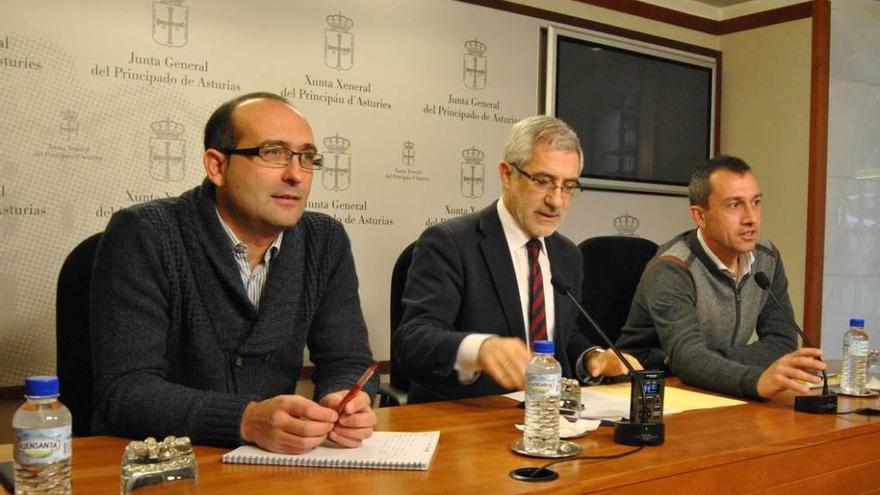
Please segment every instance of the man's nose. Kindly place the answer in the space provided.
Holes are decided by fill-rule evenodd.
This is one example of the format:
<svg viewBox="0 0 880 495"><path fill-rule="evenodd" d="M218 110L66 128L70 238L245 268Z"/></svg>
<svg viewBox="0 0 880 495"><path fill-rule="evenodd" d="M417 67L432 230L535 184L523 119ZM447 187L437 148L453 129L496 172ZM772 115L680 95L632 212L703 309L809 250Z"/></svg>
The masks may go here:
<svg viewBox="0 0 880 495"><path fill-rule="evenodd" d="M753 205L747 204L744 207L742 216L741 221L744 224L751 224L755 223L757 216L756 208Z"/></svg>
<svg viewBox="0 0 880 495"><path fill-rule="evenodd" d="M294 156L287 165L283 168L282 177L281 177L283 181L297 183L302 182L304 174L306 173L301 166L298 156Z"/></svg>
<svg viewBox="0 0 880 495"><path fill-rule="evenodd" d="M566 198L564 193L561 187L556 186L546 192L545 197L545 203L549 206L556 208L560 208L564 203Z"/></svg>

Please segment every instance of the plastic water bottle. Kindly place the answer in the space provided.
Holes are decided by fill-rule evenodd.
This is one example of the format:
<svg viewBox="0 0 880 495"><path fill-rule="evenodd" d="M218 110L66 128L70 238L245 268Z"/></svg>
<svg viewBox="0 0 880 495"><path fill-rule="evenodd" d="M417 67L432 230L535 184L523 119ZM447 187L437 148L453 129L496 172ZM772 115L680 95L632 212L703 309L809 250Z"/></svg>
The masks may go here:
<svg viewBox="0 0 880 495"><path fill-rule="evenodd" d="M526 386L525 393L526 401L523 443L524 450L531 453L550 454L556 454L559 447L559 408L561 389L561 367L554 357L555 345L550 341L535 341L534 356L526 368Z"/></svg>
<svg viewBox="0 0 880 495"><path fill-rule="evenodd" d="M868 336L864 329L864 320L852 318L849 323L851 328L844 335L843 350L843 361L840 387L841 393L857 395L864 393L866 389L867 364L869 352L869 341Z"/></svg>
<svg viewBox="0 0 880 495"><path fill-rule="evenodd" d="M25 393L27 400L14 414L12 424L15 439L14 448L15 494L71 494L70 476L72 451L71 445L72 429L72 418L68 409L57 400L59 393L59 382L56 376L37 376L27 378L25 384Z"/></svg>

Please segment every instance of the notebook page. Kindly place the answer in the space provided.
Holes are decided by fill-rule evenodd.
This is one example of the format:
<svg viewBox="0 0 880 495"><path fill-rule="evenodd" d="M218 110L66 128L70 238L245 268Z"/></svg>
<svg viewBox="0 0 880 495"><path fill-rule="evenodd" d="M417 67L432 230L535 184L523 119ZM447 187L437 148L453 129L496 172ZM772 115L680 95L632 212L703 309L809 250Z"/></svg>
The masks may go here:
<svg viewBox="0 0 880 495"><path fill-rule="evenodd" d="M389 469L427 470L433 457L439 438L439 432L376 432L358 448L344 448L330 442L326 442L307 453L298 455L279 454L266 451L254 446L241 446L223 456L223 462L257 464L302 466Z"/></svg>

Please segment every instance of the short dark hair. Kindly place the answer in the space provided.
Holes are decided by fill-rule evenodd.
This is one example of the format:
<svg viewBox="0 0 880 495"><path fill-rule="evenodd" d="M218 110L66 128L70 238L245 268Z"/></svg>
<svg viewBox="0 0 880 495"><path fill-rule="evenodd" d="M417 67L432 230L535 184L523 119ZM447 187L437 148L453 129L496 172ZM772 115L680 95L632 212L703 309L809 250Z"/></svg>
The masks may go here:
<svg viewBox="0 0 880 495"><path fill-rule="evenodd" d="M751 167L742 159L734 156L726 155L717 155L703 164L696 167L691 175L688 190L689 201L691 206L695 206L708 207L708 201L711 191L710 178L713 173L720 169L725 169L739 175L743 175L747 173L751 173Z"/></svg>
<svg viewBox="0 0 880 495"><path fill-rule="evenodd" d="M289 104L286 99L274 93L268 92L252 92L234 98L224 103L213 112L205 127L204 136L204 145L206 150L212 148L222 151L234 149L238 142L240 136L232 121L233 111L241 104L246 101L256 99L270 99Z"/></svg>

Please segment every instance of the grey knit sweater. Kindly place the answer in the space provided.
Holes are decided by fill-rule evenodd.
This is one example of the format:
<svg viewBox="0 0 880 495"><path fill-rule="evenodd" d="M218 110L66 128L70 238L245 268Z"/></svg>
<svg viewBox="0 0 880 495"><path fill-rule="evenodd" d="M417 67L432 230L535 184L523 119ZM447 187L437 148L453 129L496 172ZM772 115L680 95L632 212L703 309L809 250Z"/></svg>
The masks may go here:
<svg viewBox="0 0 880 495"><path fill-rule="evenodd" d="M686 383L726 394L757 398L757 382L762 372L774 361L797 347L796 332L766 294L753 280L754 273L764 272L772 282L771 289L782 302L787 312L793 314L787 290L788 284L778 251L768 240L760 240L754 252L755 260L750 272L737 284L732 276L719 270L706 254L693 230L679 235L659 248L657 256L646 267L633 300L629 315L617 343L622 349L633 354L648 368L660 369L665 366ZM757 332L758 341L748 344L753 331Z"/></svg>
<svg viewBox="0 0 880 495"><path fill-rule="evenodd" d="M281 249L274 256L258 312L248 299L233 258L231 243L216 215L213 185L207 182L177 198L149 202L120 211L111 218L100 244L93 272L90 309L96 405L92 426L95 433L143 438L147 436L188 435L198 444L233 445L240 442L240 419L247 402L294 392L307 346L314 365L315 398L352 386L372 359L357 290L358 284L349 241L341 225L327 215L306 212L298 224L284 233ZM372 394L377 386L372 382L367 390Z"/></svg>

